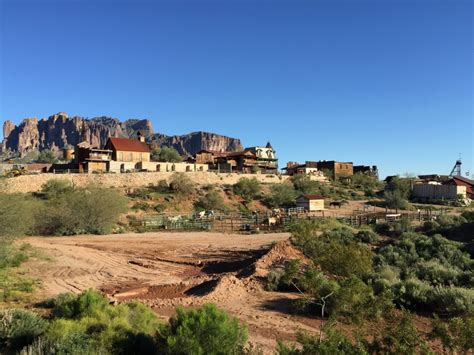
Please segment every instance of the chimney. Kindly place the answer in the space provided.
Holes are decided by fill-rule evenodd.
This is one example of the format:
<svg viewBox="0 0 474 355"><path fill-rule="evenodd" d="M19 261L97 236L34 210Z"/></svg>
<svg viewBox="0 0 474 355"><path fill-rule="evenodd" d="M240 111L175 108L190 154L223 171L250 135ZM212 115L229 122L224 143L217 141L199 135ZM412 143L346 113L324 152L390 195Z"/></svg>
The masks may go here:
<svg viewBox="0 0 474 355"><path fill-rule="evenodd" d="M143 143L145 142L145 138L140 131L137 133L137 137L139 141Z"/></svg>

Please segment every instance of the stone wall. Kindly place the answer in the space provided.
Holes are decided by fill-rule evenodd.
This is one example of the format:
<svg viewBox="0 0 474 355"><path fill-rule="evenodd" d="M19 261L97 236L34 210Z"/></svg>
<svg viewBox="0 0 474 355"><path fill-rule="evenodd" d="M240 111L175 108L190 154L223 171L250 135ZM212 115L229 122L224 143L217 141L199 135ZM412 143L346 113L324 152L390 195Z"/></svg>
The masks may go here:
<svg viewBox="0 0 474 355"><path fill-rule="evenodd" d="M81 187L93 184L104 187L141 187L155 184L164 179L169 181L174 172L139 172L137 173L131 173L115 174L111 173L105 174L50 174L26 175L5 179L2 183L4 192L14 193L15 192L36 192L41 190L41 186L50 179L61 179L71 181L74 186ZM243 177L255 178L263 183L276 183L286 181L290 176L283 176L259 174L239 174L235 173L229 174L224 173L220 174L213 172L185 172L193 181L199 185L214 184L233 184Z"/></svg>

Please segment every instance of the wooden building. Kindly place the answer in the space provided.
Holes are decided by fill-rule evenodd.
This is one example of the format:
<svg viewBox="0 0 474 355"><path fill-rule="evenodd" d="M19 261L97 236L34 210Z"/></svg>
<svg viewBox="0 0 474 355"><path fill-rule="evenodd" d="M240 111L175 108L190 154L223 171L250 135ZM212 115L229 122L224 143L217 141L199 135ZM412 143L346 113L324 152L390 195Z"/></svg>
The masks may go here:
<svg viewBox="0 0 474 355"><path fill-rule="evenodd" d="M93 173L94 172L104 172L108 171L110 162L112 158L112 151L107 149L100 149L96 147L91 146L89 143L84 141L78 144L75 148L74 156L75 160L75 164L79 172Z"/></svg>
<svg viewBox="0 0 474 355"><path fill-rule="evenodd" d="M151 153L150 149L146 143L139 136L139 139L120 138L110 137L107 142L105 148L112 151L112 160L116 161L125 162L149 162Z"/></svg>
<svg viewBox="0 0 474 355"><path fill-rule="evenodd" d="M303 195L296 199L296 206L305 209L305 211L313 212L317 211L321 211L325 209L324 201L324 197L323 197L319 195Z"/></svg>
<svg viewBox="0 0 474 355"><path fill-rule="evenodd" d="M474 199L474 180L469 179L461 176L451 176L453 177L449 180L443 183L443 185L449 185L462 186L466 187L466 196L471 199Z"/></svg>
<svg viewBox="0 0 474 355"><path fill-rule="evenodd" d="M322 171L326 170L330 172L330 176L334 180L349 178L354 174L353 167L353 162L324 161L318 161L317 164L317 168Z"/></svg>

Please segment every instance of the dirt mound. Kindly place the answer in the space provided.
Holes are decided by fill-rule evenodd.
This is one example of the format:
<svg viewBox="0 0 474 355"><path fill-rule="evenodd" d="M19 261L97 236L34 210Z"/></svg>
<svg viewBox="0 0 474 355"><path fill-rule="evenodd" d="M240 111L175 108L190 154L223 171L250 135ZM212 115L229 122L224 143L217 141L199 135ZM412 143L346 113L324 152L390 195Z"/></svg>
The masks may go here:
<svg viewBox="0 0 474 355"><path fill-rule="evenodd" d="M306 256L299 250L293 246L289 240L279 242L271 248L269 252L261 258L255 263L255 269L254 276L261 277L266 277L271 268L277 265L282 265L286 261L292 259L296 259L307 260Z"/></svg>
<svg viewBox="0 0 474 355"><path fill-rule="evenodd" d="M261 286L258 281L251 278L246 278L242 279L237 277L233 275L224 275L219 279L214 288L214 289L205 296L204 297L207 302L217 302L225 300L234 299L242 299L246 297L248 293L254 293L261 290Z"/></svg>

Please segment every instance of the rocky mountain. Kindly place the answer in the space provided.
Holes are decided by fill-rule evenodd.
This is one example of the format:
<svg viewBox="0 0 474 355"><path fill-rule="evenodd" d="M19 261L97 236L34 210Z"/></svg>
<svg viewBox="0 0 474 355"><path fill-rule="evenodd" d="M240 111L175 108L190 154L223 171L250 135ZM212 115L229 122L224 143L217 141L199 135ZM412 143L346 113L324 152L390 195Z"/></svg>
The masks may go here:
<svg viewBox="0 0 474 355"><path fill-rule="evenodd" d="M159 133L153 134L152 122L146 119L141 120L131 119L122 122L118 119L104 116L88 119L78 116L70 117L65 113L60 112L46 119L30 118L24 119L18 126L8 120L3 123L3 140L0 146L2 152L9 152L18 153L22 156L33 151L39 151L47 149L57 151L68 146L73 146L84 140L89 141L93 146L104 147L109 137L134 137L139 130L153 146L172 146L184 155L191 155L202 149L225 151L233 151L241 148L240 140L211 133L203 132L197 132L181 136L167 136Z"/></svg>
<svg viewBox="0 0 474 355"><path fill-rule="evenodd" d="M237 151L243 149L240 139L232 138L212 133L199 131L184 135L167 136L159 133L156 134L151 137L152 146L166 146L175 148L181 155L192 155L201 150L228 151Z"/></svg>

